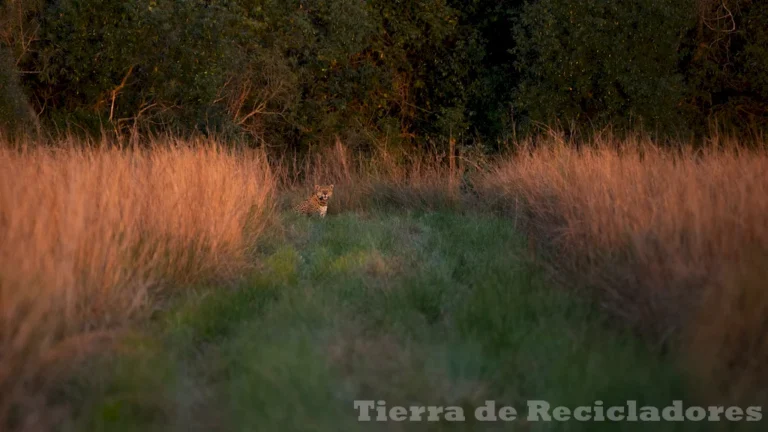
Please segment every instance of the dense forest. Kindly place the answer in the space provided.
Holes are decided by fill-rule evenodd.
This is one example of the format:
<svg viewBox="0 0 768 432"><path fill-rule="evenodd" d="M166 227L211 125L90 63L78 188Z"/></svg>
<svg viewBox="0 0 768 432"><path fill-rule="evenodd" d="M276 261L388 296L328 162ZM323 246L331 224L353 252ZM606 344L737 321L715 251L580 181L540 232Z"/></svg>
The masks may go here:
<svg viewBox="0 0 768 432"><path fill-rule="evenodd" d="M659 135L690 136L706 134L713 126L749 134L764 130L768 121L768 2L751 0L317 0L6 0L0 12L0 124L5 134L20 130L50 133L80 131L87 133L139 131L143 133L205 133L283 148L300 149L340 137L350 146L363 149L381 141L394 145L442 145L448 136L494 149L514 136L553 126L568 130L609 126L616 130L645 130Z"/></svg>

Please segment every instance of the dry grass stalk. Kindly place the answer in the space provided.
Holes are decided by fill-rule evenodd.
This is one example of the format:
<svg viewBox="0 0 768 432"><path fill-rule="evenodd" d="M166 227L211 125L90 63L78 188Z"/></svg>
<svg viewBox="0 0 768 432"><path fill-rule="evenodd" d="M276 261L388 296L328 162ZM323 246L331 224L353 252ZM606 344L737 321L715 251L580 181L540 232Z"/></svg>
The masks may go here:
<svg viewBox="0 0 768 432"><path fill-rule="evenodd" d="M42 394L53 365L62 365L88 347L95 336L120 326L152 304L157 295L174 288L213 279L222 280L238 275L249 265L247 254L270 212L275 184L264 156L257 152L235 153L218 148L215 143L164 140L143 151L76 147L73 142L58 143L53 149L37 146L20 149L0 148L0 260L0 423L7 426L13 408L38 408L25 405L42 403L31 395Z"/></svg>
<svg viewBox="0 0 768 432"><path fill-rule="evenodd" d="M525 214L531 234L551 254L549 262L574 285L590 286L598 289L598 298L607 309L660 342L685 333L687 351L708 354L696 357L702 373L712 378L722 371L740 371L738 375L719 376L718 386L729 381L740 390L722 390L717 394L755 394L742 372L758 374L756 368L734 368L733 364L764 364L768 359L768 346L764 342L768 301L765 279L754 272L768 263L768 154L764 151L739 151L734 149L669 151L637 138L618 143L598 136L590 146L579 151L554 141L506 159L481 180L486 194L504 202L509 210Z"/></svg>

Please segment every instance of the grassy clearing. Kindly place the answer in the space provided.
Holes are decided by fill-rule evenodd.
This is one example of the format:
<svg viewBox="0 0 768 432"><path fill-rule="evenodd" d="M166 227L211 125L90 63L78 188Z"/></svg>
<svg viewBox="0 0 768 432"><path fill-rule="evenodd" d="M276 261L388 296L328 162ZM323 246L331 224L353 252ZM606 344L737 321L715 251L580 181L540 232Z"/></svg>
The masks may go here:
<svg viewBox="0 0 768 432"><path fill-rule="evenodd" d="M768 248L768 162L765 140L758 137L752 142L737 142L725 136L714 136L698 151L680 144L666 149L640 134L621 139L601 133L575 147L553 131L550 137L541 137L534 142L518 143L517 152L491 159L456 148L445 154L399 153L380 148L370 155L356 155L340 143L291 164L282 164L277 177L284 186L328 179L339 185L331 213L403 208L433 211L497 210L529 235L529 252L538 254L564 287L575 290L602 306L624 327L640 332L650 344L677 354L698 388L713 403L751 403L768 401L768 376L762 371L768 357L765 334L768 323L768 292L765 288Z"/></svg>
<svg viewBox="0 0 768 432"><path fill-rule="evenodd" d="M529 397L567 403L633 399L660 406L679 396L696 403L751 405L765 399L766 321L765 272L768 163L762 151L664 151L644 141L598 140L578 152L557 142L539 142L539 148L489 162L480 155L377 152L356 156L341 143L297 161L267 161L262 153L225 151L203 142L160 141L146 150L76 149L73 143L51 149L0 150L0 167L12 181L0 183L0 319L0 421L10 429L37 430L64 424L74 430L180 430L243 429L261 424L280 429L297 429L310 418L324 431L343 418L355 429L353 399L384 399L390 402L473 406L487 399L522 407ZM322 222L293 217L273 218L274 189L285 204L305 197L307 183L336 183L328 219ZM636 330L671 351L667 358L647 351L645 344L609 328ZM526 261L535 243L549 271L542 272ZM70 381L72 366L84 358L88 375ZM138 335L121 336L126 323L139 323ZM544 282L543 275L559 277L559 284Z"/></svg>
<svg viewBox="0 0 768 432"><path fill-rule="evenodd" d="M70 429L100 431L163 430L451 430L508 430L511 425L502 423L473 423L473 409L489 399L524 410L528 398L575 406L601 400L607 405L633 399L648 405L666 406L673 398L697 403L673 367L648 351L635 338L612 329L589 302L549 286L538 271L523 259L525 243L507 220L489 216L442 213L377 213L348 214L315 221L287 215L282 229L261 242L261 269L234 291L202 291L169 312L158 315L141 334L124 342L122 352L74 381L82 387L64 389L65 395L82 407ZM358 423L353 405L355 399L386 400L389 405L430 404L464 406L467 423ZM528 423L518 419L511 428L525 430L646 430L647 423ZM704 430L712 424L655 423L658 430Z"/></svg>

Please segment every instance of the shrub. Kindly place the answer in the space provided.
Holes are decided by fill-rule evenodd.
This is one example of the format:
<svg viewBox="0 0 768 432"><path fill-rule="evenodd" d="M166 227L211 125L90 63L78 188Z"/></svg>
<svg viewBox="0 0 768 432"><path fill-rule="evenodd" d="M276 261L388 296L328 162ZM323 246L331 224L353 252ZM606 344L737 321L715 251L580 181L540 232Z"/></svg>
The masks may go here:
<svg viewBox="0 0 768 432"><path fill-rule="evenodd" d="M677 67L685 30L695 23L693 0L624 0L616 1L590 0L578 3L556 0L543 0L529 3L524 8L515 31L517 39L517 67L522 76L515 98L516 104L528 114L533 121L551 123L559 120L580 125L594 125L637 126L644 122L649 128L678 126L681 114L677 107L685 95L684 76Z"/></svg>

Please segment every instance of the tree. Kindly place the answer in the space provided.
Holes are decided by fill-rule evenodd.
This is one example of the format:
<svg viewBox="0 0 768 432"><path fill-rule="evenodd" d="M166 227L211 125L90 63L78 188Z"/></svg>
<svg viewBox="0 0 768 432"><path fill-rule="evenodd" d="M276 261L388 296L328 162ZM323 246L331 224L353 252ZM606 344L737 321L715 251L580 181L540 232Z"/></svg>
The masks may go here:
<svg viewBox="0 0 768 432"><path fill-rule="evenodd" d="M518 45L515 49L517 68L522 77L515 99L516 105L525 111L531 120L545 122L575 122L581 125L610 124L628 127L640 125L672 128L680 124L681 113L678 107L685 95L684 75L677 69L686 30L696 21L692 0L587 0L580 2L556 0L542 0L527 4L514 31Z"/></svg>

